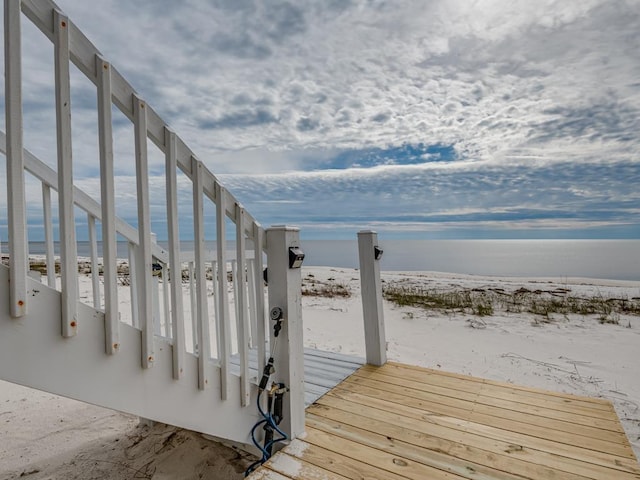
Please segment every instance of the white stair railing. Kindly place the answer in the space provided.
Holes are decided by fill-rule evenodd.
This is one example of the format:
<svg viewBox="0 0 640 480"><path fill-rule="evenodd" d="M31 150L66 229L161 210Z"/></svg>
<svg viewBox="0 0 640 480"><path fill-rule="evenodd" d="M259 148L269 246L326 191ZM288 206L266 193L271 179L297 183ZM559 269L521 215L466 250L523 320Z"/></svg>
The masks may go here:
<svg viewBox="0 0 640 480"><path fill-rule="evenodd" d="M48 286L58 288L61 294L61 333L63 337L82 336L82 319L78 315L76 208L86 214L91 261L92 289L91 307L104 313L106 354L116 356L121 348L117 248L118 236L128 242L129 278L131 283L132 325L141 331L140 365L147 370L154 365L159 336L169 340L172 348L172 378L182 381L188 341L197 357L197 389L210 389L213 378L218 378L221 401L237 397L240 408L250 406L257 393L255 385L262 373L270 343L263 278L264 256L276 251L278 260L286 262L285 248L297 243L297 233L273 234L269 246L264 230L171 129L51 0L5 0L5 79L6 135L0 131L0 150L6 155L7 179L11 317L19 318L28 314L27 272L29 268L25 187L25 172L41 184ZM21 11L54 45L56 108L57 172L24 148L22 136ZM100 169L100 202L73 185L70 62L96 86ZM302 330L300 325L299 296L292 299L290 280L298 278L281 271L269 287L270 298L284 302L292 320L281 337L282 352L278 354L283 381L294 382L289 409L288 431L293 437L303 430L303 400L297 380L303 377L302 355L291 358L291 345L301 352ZM115 195L112 103L130 120L134 131L137 203L137 228L116 215ZM165 169L168 249L159 245L151 231L148 139L165 155ZM190 181L193 193L193 253L181 251L178 215L178 174ZM213 203L216 213L216 252L209 251L203 212L207 203ZM61 280L57 285L54 230L56 219L59 225L59 256ZM189 302L183 302L183 269L188 271ZM229 298L229 264L232 259L233 302ZM190 314L191 338L186 339L185 308ZM257 352L257 370L249 365L252 347ZM51 203L52 190L58 195L57 218ZM102 248L102 292L100 286L99 242ZM236 240L231 255L227 250L227 237ZM152 275L155 264L160 266L161 281ZM97 224L102 228L100 243L97 236ZM236 315L231 323L230 305ZM240 367L232 369L232 358ZM227 229L228 220L235 227Z"/></svg>

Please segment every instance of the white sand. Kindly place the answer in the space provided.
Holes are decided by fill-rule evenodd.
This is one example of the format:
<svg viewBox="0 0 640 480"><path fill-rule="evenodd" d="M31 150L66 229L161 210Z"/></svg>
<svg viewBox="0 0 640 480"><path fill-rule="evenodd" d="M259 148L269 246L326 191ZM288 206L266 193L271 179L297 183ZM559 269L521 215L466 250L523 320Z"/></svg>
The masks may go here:
<svg viewBox="0 0 640 480"><path fill-rule="evenodd" d="M563 392L606 398L613 402L636 454L640 457L640 387L636 363L640 345L640 316L616 316L619 324L601 324L596 316L556 315L548 319L528 313L497 312L488 317L427 311L411 307L397 307L385 301L388 355L391 360ZM151 428L137 425L139 419L0 381L0 479L74 479L168 478L239 479L250 460L239 452L204 439L200 435L161 425ZM308 287L312 281L343 284L353 293L350 298L304 296L305 345L321 349L364 356L364 343L358 271L313 266L302 271ZM572 295L633 298L640 297L640 283L585 279L519 279L469 276L439 273L383 273L384 282L400 282L438 289L491 288L512 292L521 288L544 291L570 290ZM89 277L81 276L81 284L87 289Z"/></svg>

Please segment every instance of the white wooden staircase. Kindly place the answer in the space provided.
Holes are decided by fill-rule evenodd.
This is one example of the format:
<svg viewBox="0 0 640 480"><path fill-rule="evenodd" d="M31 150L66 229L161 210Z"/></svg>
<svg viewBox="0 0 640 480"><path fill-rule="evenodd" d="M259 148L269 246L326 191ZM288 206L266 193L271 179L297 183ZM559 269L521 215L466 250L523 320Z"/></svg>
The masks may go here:
<svg viewBox="0 0 640 480"><path fill-rule="evenodd" d="M281 226L264 230L73 23L49 0L4 0L6 134L0 135L0 144L7 170L5 227L9 235L8 265L0 265L0 378L9 381L230 440L248 443L250 429L260 418L256 408L257 384L270 354L275 360L274 380L287 384L282 428L292 439L304 430L304 375L301 314L300 269L289 268L290 247L299 247L298 230ZM23 140L21 27L27 19L54 44L57 168L52 168L25 149ZM96 86L99 139L100 190L99 200L78 189L73 180L70 67L71 62ZM115 214L112 103L129 119L134 133L137 193L137 221L128 223ZM150 228L148 148L158 148L165 157L168 247L159 246ZM46 252L46 278L42 282L30 275L26 190L35 183L41 184ZM77 246L78 218L86 219L91 249L91 301L83 304L78 295ZM187 177L192 195L193 223L194 252L181 252L178 213L178 173ZM127 241L130 271L131 321L123 324L118 300L117 239ZM276 345L267 305L283 308L284 324ZM206 206L215 212L215 236L207 239L203 212ZM269 287L264 287L263 270L267 263ZM52 192L57 192L57 209L52 206ZM189 272L188 284L182 281L182 270ZM55 275L55 261L60 263L60 278ZM219 238L212 252L207 245ZM152 274L159 267L161 276ZM226 244L234 243L230 253Z"/></svg>

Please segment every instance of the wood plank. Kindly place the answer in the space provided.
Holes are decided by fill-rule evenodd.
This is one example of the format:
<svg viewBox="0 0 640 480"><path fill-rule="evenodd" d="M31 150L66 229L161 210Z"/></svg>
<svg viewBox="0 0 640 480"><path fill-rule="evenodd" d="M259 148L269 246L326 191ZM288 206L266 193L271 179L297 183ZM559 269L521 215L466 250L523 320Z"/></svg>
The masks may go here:
<svg viewBox="0 0 640 480"><path fill-rule="evenodd" d="M566 457L562 455L537 450L524 445L484 438L474 434L466 434L445 429L437 429L430 425L429 430L421 430L450 441L455 448L435 451L443 451L449 454L457 448L468 450L472 448L487 451L491 461L497 460L491 456L508 454L511 460L520 460L562 472L568 475L579 476L600 480L608 480L612 478L627 479L637 479L638 475L633 472L626 472L600 465L590 463L583 460ZM344 436L358 442L360 431L363 426L369 425L369 419L362 415L354 419L356 414L348 413L341 413L337 410L321 406L314 406L307 412L307 424L312 427L324 430L338 436ZM367 442L377 448L384 448L391 452L395 452L399 441L391 435L387 436L381 434L377 437L369 435ZM511 469L511 473L519 474L522 464L512 468L505 462L503 468ZM553 476L534 476L531 478L553 478ZM330 428L325 427L328 419ZM353 428L357 429L356 433L351 432Z"/></svg>
<svg viewBox="0 0 640 480"><path fill-rule="evenodd" d="M388 421L386 417L393 417L393 421L397 421L397 417L402 417L402 422L411 425L414 421L427 423L423 424L425 428L430 424L463 432L473 431L469 426L475 424L495 428L518 434L523 434L541 439L581 448L610 454L619 457L633 459L633 452L619 443L608 442L597 438L591 438L568 434L558 431L545 435L543 430L537 435L532 435L528 425L524 425L525 429L517 429L519 425L506 424L497 418L491 424L481 424L475 421L475 415L467 419L461 419L454 416L438 415L431 415L423 410L404 407L379 400L367 401L366 397L355 399L350 395L346 398L333 391L318 400L318 404L355 412L361 408L384 421ZM519 443L530 445L524 441ZM353 400L361 400L357 402Z"/></svg>
<svg viewBox="0 0 640 480"><path fill-rule="evenodd" d="M459 385L438 385L436 381L429 383L397 375L391 375L362 368L356 375L381 381L403 386L422 391L426 391L445 396L518 410L524 411L534 408L542 415L546 415L549 410L566 413L581 417L590 417L607 420L611 420L611 410L596 409L541 399L524 398L514 393L495 392L494 395L487 395L483 384L474 384L473 388L464 388L466 382L457 382Z"/></svg>
<svg viewBox="0 0 640 480"><path fill-rule="evenodd" d="M253 276L255 300L256 330L257 337L255 342L257 345L258 364L257 368L259 372L263 372L266 359L267 351L266 353L268 335L266 323L265 300L265 286L263 276L264 263L263 254L264 231L260 225L254 222L253 225L254 250L253 269L254 276Z"/></svg>
<svg viewBox="0 0 640 480"><path fill-rule="evenodd" d="M640 467L611 405L600 401L593 406L588 398L550 394L548 399L542 390L514 388L511 392L508 384L490 385L462 376L446 376L440 383L439 372L427 370L423 379L419 374L420 369L400 366L374 368L366 366L320 398L306 412L306 434L290 448L286 447L283 454L348 478L368 479L425 478L602 480L616 479L625 480L640 479ZM319 384L331 376L330 353L324 353L321 362ZM310 392L321 387L307 384L305 399L311 397ZM568 405L577 413L561 410Z"/></svg>
<svg viewBox="0 0 640 480"><path fill-rule="evenodd" d="M486 449L487 438L491 439L500 448L492 450L495 454L503 454L514 445L519 445L522 450L527 449L526 455L538 453L534 450L545 451L553 455L566 456L570 453L581 451L584 457L597 459L601 452L585 449L572 448L565 445L559 444L556 450L542 450L537 446L535 441L523 438L516 442L494 436L482 438L483 434L473 429L473 424L466 422L462 425L458 424L454 417L428 417L421 420L414 417L406 417L394 411L390 412L365 405L352 403L328 394L318 400L317 404L308 409L309 413L328 416L331 418L369 430L392 435L386 424L420 432L429 432L430 435L454 442L466 444L472 440L477 448ZM613 468L625 462L631 467L633 460L612 455L606 467ZM365 425L375 425L367 429Z"/></svg>
<svg viewBox="0 0 640 480"><path fill-rule="evenodd" d="M448 395L444 395L442 391L422 386L413 382L386 376L383 381L370 376L364 377L356 373L346 381L350 383L358 383L372 386L381 390L389 389L393 391L424 400L439 403L454 405L471 411L476 409L478 405L497 408L502 411L508 410L520 413L526 413L542 417L574 423L581 425L593 426L613 431L622 432L622 428L618 422L609 418L601 418L587 417L569 412L565 412L510 402L497 399L489 399L479 395L475 397L469 396L465 399L458 398L451 391L447 391Z"/></svg>
<svg viewBox="0 0 640 480"><path fill-rule="evenodd" d="M136 165L136 183L139 244L137 248L130 243L132 254L132 259L139 255L130 271L135 275L135 285L131 282L137 296L137 310L138 323L142 330L141 347L141 364L144 369L152 366L155 354L154 349L153 300L151 292L152 286L152 266L150 209L149 188L146 110L144 101L135 94L133 98L135 151ZM164 318L168 318L167 311Z"/></svg>
<svg viewBox="0 0 640 480"><path fill-rule="evenodd" d="M265 465L266 468L294 480L306 480L310 479L325 480L349 480L348 478L330 471L301 459L282 453L273 456Z"/></svg>
<svg viewBox="0 0 640 480"><path fill-rule="evenodd" d="M559 409L565 411L572 411L576 409L590 409L609 413L615 410L610 403L594 402L585 397L565 398L553 396L542 390L537 391L514 389L504 385L499 386L488 383L471 381L467 378L452 378L441 375L428 375L412 369L386 365L377 370L370 366L364 366L363 371L375 372L380 374L394 376L416 381L427 384L440 386L468 392L481 392L486 396L515 401L515 402L528 403Z"/></svg>
<svg viewBox="0 0 640 480"><path fill-rule="evenodd" d="M290 480L292 477L285 476L267 468L268 467L263 467L253 472L248 478L252 480Z"/></svg>
<svg viewBox="0 0 640 480"><path fill-rule="evenodd" d="M49 185L42 183L43 211L44 228L46 252L47 286L56 289L55 259L54 256L54 245L53 228L51 204L51 189Z"/></svg>
<svg viewBox="0 0 640 480"><path fill-rule="evenodd" d="M447 377L460 379L498 386L535 394L539 394L542 390L536 388L524 386L506 382L503 382L450 372L438 370L430 368L392 362L387 362L386 367L396 367L420 371L424 371L426 374L430 374ZM561 398L584 400L585 397L580 396L563 392L551 391L544 391L545 395ZM590 401L595 403L610 404L608 400L590 397L589 398Z"/></svg>
<svg viewBox="0 0 640 480"><path fill-rule="evenodd" d="M426 478L436 480L470 478L462 476L407 459L402 458L402 452L396 450L392 453L368 446L366 440L362 443L331 434L307 424L305 442L313 444L349 458L358 459L370 465L410 479L421 480Z"/></svg>
<svg viewBox="0 0 640 480"><path fill-rule="evenodd" d="M368 465L358 460L343 456L336 456L334 452L300 440L296 438L285 450L286 454L317 466L322 467L334 473L350 479L357 480L364 478L368 480L405 480L406 477Z"/></svg>
<svg viewBox="0 0 640 480"><path fill-rule="evenodd" d="M178 195L177 178L177 154L176 147L177 141L175 133L167 128L164 132L166 148L165 153L165 180L168 239L169 243L169 267L172 272L181 272L179 226L177 202ZM172 331L173 345L172 350L173 366L173 378L177 380L183 376L185 358L184 315L182 288L181 282L173 281L170 290L171 300ZM166 267L163 271L163 279L167 277ZM164 312L165 321L169 317L168 312ZM192 315L196 315L196 311L192 311Z"/></svg>
<svg viewBox="0 0 640 480"><path fill-rule="evenodd" d="M236 269L233 273L234 279L235 294L237 330L238 348L238 354L240 362L241 404L244 408L250 404L249 369L250 329L250 322L248 314L248 304L246 278L245 270L247 266L246 261L246 247L245 228L243 223L244 215L244 208L237 202L235 206L236 212Z"/></svg>
<svg viewBox="0 0 640 480"><path fill-rule="evenodd" d="M198 388L203 391L208 384L207 371L211 355L209 321L206 278L205 251L204 197L203 190L203 163L192 157L193 201L193 221L194 231L195 265L194 273L196 277L196 322L198 342ZM182 290L180 277L174 278L174 288Z"/></svg>
<svg viewBox="0 0 640 480"><path fill-rule="evenodd" d="M4 5L5 88L6 158L7 205L11 206L7 211L7 219L9 250L9 267L10 314L14 319L28 314L27 307L28 298L27 291L28 247L24 170L23 131L22 80L21 36L21 0L5 0Z"/></svg>
<svg viewBox="0 0 640 480"><path fill-rule="evenodd" d="M326 359L331 362L340 361L353 364L359 367L365 364L365 359L362 357L336 352L325 351L309 347L305 347L304 350L305 355Z"/></svg>
<svg viewBox="0 0 640 480"><path fill-rule="evenodd" d="M113 144L112 107L112 82L111 76L112 68L110 64L97 54L95 58L96 74L98 81L98 120L101 194L101 209L104 293L105 337L105 349L107 354L113 354L117 352L120 346L117 286L117 252L115 214L114 159Z"/></svg>
<svg viewBox="0 0 640 480"><path fill-rule="evenodd" d="M72 150L70 74L69 70L70 60L68 18L54 9L53 19L55 40L54 45L56 117L57 157L58 179L58 207L59 229L62 312L61 327L63 337L71 337L77 334L78 269L75 217L73 191L73 173Z"/></svg>
<svg viewBox="0 0 640 480"><path fill-rule="evenodd" d="M218 268L217 275L218 296L217 297L217 329L218 355L221 365L220 387L222 400L227 400L229 392L231 345L231 328L229 314L227 267L226 236L226 198L225 189L217 183L216 188L216 256Z"/></svg>
<svg viewBox="0 0 640 480"><path fill-rule="evenodd" d="M425 433L390 425L382 425L387 428L380 430L374 421L370 423L357 417L355 426L340 420L341 412L333 410L325 410L321 416L310 412L307 417L307 426L358 442L364 442L378 449L424 462L434 461L454 465L458 468L465 465L474 470L468 470L469 474L476 471L474 465L484 465L482 472L490 478L529 478L534 479L561 478L565 480L584 480L588 477L560 471L551 465L542 465L530 462L524 452L519 450L516 457L504 451L497 452L457 442L443 440ZM367 426L372 426L376 430L368 430ZM561 465L561 458L556 463ZM330 414L335 414L335 419Z"/></svg>
<svg viewBox="0 0 640 480"><path fill-rule="evenodd" d="M354 403L362 404L389 411L395 411L404 416L420 420L440 416L457 418L463 420L468 420L472 418L475 422L487 425L492 425L512 431L525 431L536 436L579 446L586 446L589 441L596 440L601 441L605 446L613 445L615 452L627 456L633 453L629 445L625 445L626 435L593 429L577 433L570 431L582 426L560 422L545 421L545 425L534 425L511 419L488 415L476 412L469 412L454 407L432 408L433 404L428 404L420 402L412 402L402 403L403 396L385 394L381 399L368 394L372 393L366 389L348 388L340 386L331 390L331 395ZM603 435L596 435L600 431ZM561 426L555 426L558 422ZM569 428L561 428L565 425Z"/></svg>
<svg viewBox="0 0 640 480"><path fill-rule="evenodd" d="M99 274L97 241L96 224L96 218L89 212L87 216L91 263L92 290L93 298L93 307L97 310L101 310L101 300Z"/></svg>

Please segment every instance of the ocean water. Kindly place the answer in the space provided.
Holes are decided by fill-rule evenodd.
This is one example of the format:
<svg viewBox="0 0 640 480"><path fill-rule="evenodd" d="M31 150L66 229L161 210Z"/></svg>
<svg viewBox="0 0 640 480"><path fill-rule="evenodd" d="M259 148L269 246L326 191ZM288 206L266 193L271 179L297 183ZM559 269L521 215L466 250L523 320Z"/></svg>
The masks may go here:
<svg viewBox="0 0 640 480"><path fill-rule="evenodd" d="M555 277L572 276L626 280L640 280L640 240L387 240L379 235L379 246L385 251L381 260L381 269L389 271L434 271L482 275L540 277L551 276ZM305 264L350 267L358 268L357 241L302 241L306 255Z"/></svg>
<svg viewBox="0 0 640 480"><path fill-rule="evenodd" d="M385 240L383 236L379 236L379 246L385 251L381 260L381 269L389 271L432 271L484 275L538 277L556 277L571 276L640 281L640 240ZM302 240L301 245L306 255L304 264L308 266L324 266L358 268L357 240ZM30 242L30 254L41 254L45 252L43 242ZM89 256L89 242L78 242L78 255ZM118 257L127 258L127 242L118 242ZM183 242L183 249L192 250L192 242ZM231 242L227 247L231 253L235 247ZM215 249L215 242L210 242L209 247Z"/></svg>

